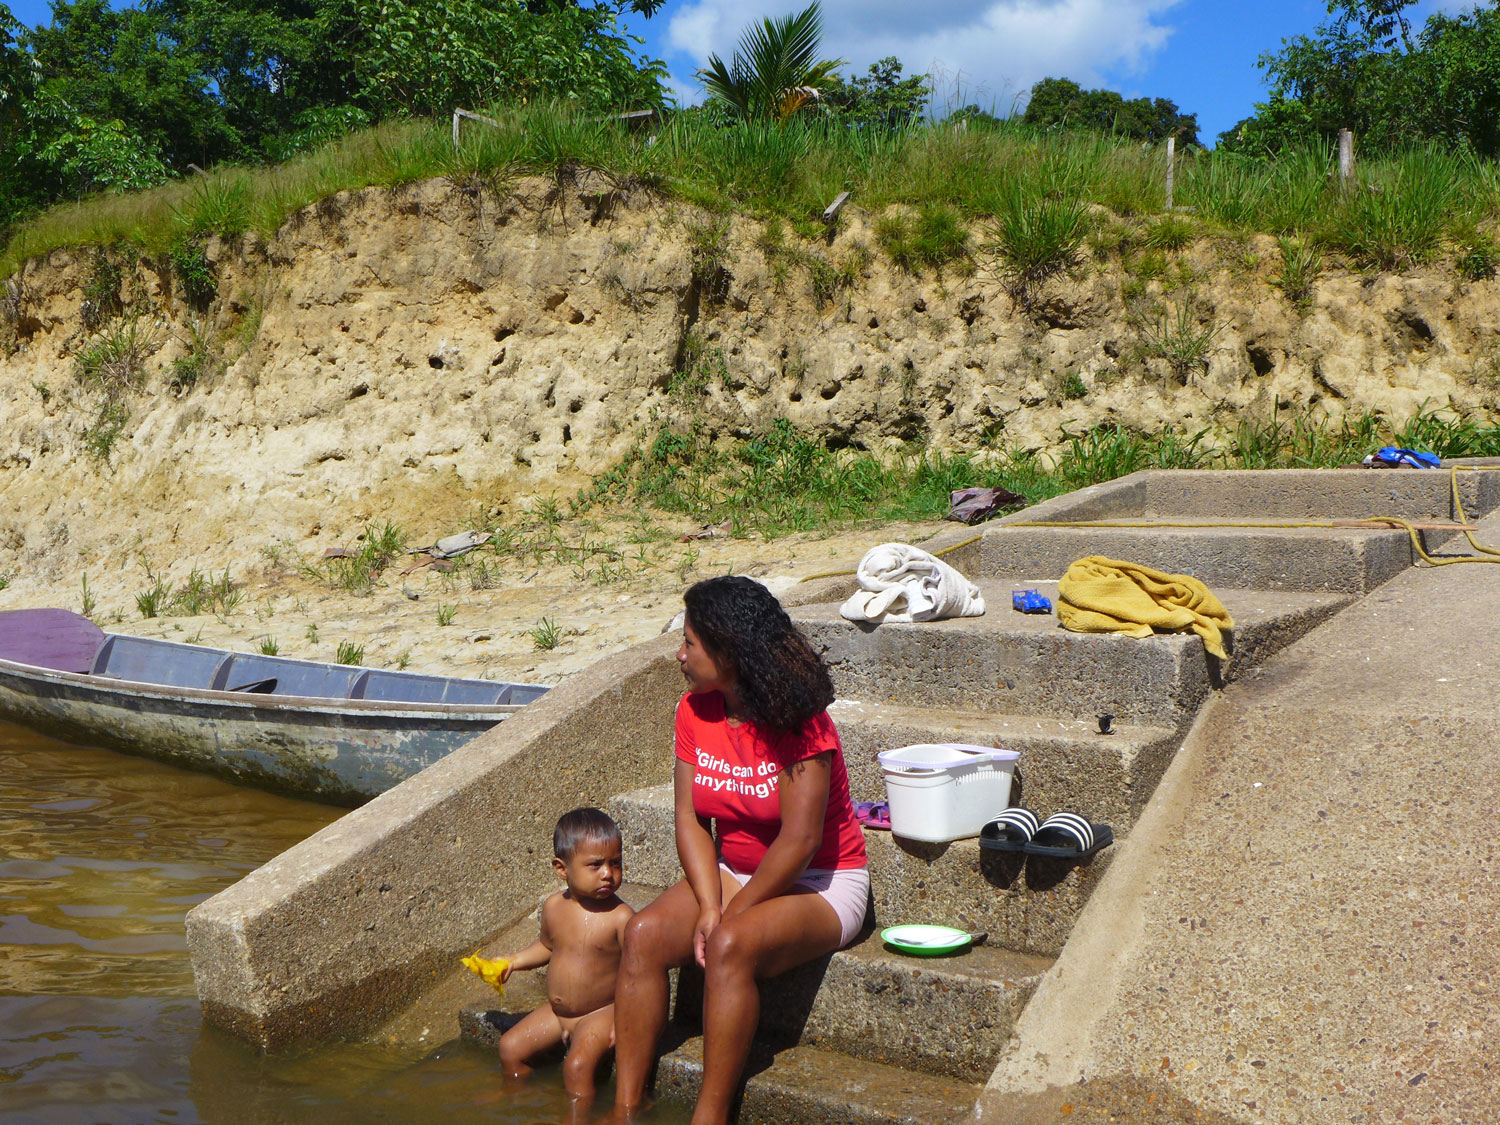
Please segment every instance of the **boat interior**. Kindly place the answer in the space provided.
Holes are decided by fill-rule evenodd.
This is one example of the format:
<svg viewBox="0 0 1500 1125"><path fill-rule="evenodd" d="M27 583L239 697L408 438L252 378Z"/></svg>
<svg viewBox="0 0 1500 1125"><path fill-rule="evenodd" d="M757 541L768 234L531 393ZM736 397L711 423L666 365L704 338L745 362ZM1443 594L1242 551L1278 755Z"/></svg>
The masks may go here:
<svg viewBox="0 0 1500 1125"><path fill-rule="evenodd" d="M94 659L90 674L141 683L288 697L303 697L453 705L519 705L529 703L548 691L545 686L474 680L232 652L174 642L109 633Z"/></svg>

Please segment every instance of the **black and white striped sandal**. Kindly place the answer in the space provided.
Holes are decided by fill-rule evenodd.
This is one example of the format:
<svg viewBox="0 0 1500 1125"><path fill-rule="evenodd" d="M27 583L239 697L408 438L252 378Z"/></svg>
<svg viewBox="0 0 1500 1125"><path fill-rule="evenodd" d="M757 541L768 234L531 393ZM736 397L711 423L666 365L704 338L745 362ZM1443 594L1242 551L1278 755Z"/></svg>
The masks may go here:
<svg viewBox="0 0 1500 1125"><path fill-rule="evenodd" d="M1013 807L1007 809L981 829L979 842L982 848L1004 852L1023 853L1040 827L1037 817L1031 810L1021 807Z"/></svg>
<svg viewBox="0 0 1500 1125"><path fill-rule="evenodd" d="M1058 812L1048 817L1033 833L1022 849L1025 854L1084 861L1114 841L1110 825L1092 823L1081 815L1070 812Z"/></svg>

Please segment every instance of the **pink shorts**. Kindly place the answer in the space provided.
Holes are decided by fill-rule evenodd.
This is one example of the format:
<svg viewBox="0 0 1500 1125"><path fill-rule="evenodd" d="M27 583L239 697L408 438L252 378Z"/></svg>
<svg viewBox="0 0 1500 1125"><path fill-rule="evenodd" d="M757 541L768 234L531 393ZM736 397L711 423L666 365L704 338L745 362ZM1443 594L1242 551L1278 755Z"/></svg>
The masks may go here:
<svg viewBox="0 0 1500 1125"><path fill-rule="evenodd" d="M841 926L840 948L847 946L864 927L870 895L870 880L867 866L853 869L807 869L794 885L812 890L831 906L838 918ZM752 876L736 871L720 858L719 867L731 875L744 887Z"/></svg>

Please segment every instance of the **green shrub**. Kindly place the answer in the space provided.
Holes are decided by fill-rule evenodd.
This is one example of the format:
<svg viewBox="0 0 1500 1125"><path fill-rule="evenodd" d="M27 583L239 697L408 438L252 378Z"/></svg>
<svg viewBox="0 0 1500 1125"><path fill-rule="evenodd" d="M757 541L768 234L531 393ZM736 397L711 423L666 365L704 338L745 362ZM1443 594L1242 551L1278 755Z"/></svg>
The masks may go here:
<svg viewBox="0 0 1500 1125"><path fill-rule="evenodd" d="M232 612L243 599L243 591L236 587L227 568L219 575L215 576L211 571L204 572L194 567L173 596L170 603L170 610L174 615L191 616L209 613L225 616Z"/></svg>
<svg viewBox="0 0 1500 1125"><path fill-rule="evenodd" d="M1207 368L1209 351L1222 326L1215 321L1201 326L1192 298L1182 299L1174 308L1160 310L1153 316L1143 317L1137 326L1141 336L1141 352L1143 356L1165 359L1172 373L1185 380L1196 370Z"/></svg>
<svg viewBox="0 0 1500 1125"><path fill-rule="evenodd" d="M203 235L216 234L227 239L236 238L249 229L251 209L251 178L246 174L230 173L192 179L187 197L181 206L174 208L174 218L183 231L185 239L193 239Z"/></svg>
<svg viewBox="0 0 1500 1125"><path fill-rule="evenodd" d="M124 404L113 398L106 397L98 405L92 423L83 431L82 438L84 449L91 459L97 463L109 463L114 448L131 416Z"/></svg>
<svg viewBox="0 0 1500 1125"><path fill-rule="evenodd" d="M105 247L97 247L90 256L90 266L82 287L81 319L86 330L95 331L108 320L119 315L122 311L121 288L123 278L121 269Z"/></svg>
<svg viewBox="0 0 1500 1125"><path fill-rule="evenodd" d="M364 646L348 641L341 641L336 648L335 662L342 665L361 666L364 660Z"/></svg>
<svg viewBox="0 0 1500 1125"><path fill-rule="evenodd" d="M563 630L555 621L544 616L529 633L535 648L544 651L549 651L555 649L563 638Z"/></svg>
<svg viewBox="0 0 1500 1125"><path fill-rule="evenodd" d="M360 535L360 546L347 555L325 559L321 565L304 568L310 577L321 579L333 588L365 595L373 591L375 582L381 573L402 553L406 539L405 531L389 521L378 527L368 525Z"/></svg>
<svg viewBox="0 0 1500 1125"><path fill-rule="evenodd" d="M204 318L192 317L187 323L185 336L178 336L186 348L186 352L173 360L167 373L168 386L180 396L193 388L199 381L217 374L222 364L222 359L217 350L210 325Z"/></svg>
<svg viewBox="0 0 1500 1125"><path fill-rule="evenodd" d="M174 274L178 280L184 301L190 306L200 310L206 307L217 294L217 278L212 265L207 259L202 245L197 239L185 237L173 244L168 255Z"/></svg>
<svg viewBox="0 0 1500 1125"><path fill-rule="evenodd" d="M730 222L727 216L711 215L700 221L689 221L682 225L689 242L693 278L705 300L711 304L721 301L728 295L730 279L727 267L728 261Z"/></svg>
<svg viewBox="0 0 1500 1125"><path fill-rule="evenodd" d="M166 612L171 600L171 586L158 576L149 576L155 578L151 586L135 595L135 603L142 617L147 619L159 617Z"/></svg>
<svg viewBox="0 0 1500 1125"><path fill-rule="evenodd" d="M1365 181L1348 190L1333 216L1331 239L1361 263L1383 269L1398 269L1432 260L1440 248L1442 235L1450 220L1450 207L1459 189L1451 162L1432 150L1420 150L1402 154L1386 165L1371 168Z"/></svg>

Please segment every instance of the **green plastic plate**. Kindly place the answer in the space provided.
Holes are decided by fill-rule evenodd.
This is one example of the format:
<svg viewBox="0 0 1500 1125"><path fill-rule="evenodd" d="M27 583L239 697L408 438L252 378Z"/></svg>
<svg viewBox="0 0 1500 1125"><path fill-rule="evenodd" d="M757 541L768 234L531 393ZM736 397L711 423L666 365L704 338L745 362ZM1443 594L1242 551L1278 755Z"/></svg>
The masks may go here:
<svg viewBox="0 0 1500 1125"><path fill-rule="evenodd" d="M901 952L918 956L936 956L950 953L968 946L971 940L968 932L950 927L934 925L911 924L888 927L881 931L881 940Z"/></svg>

